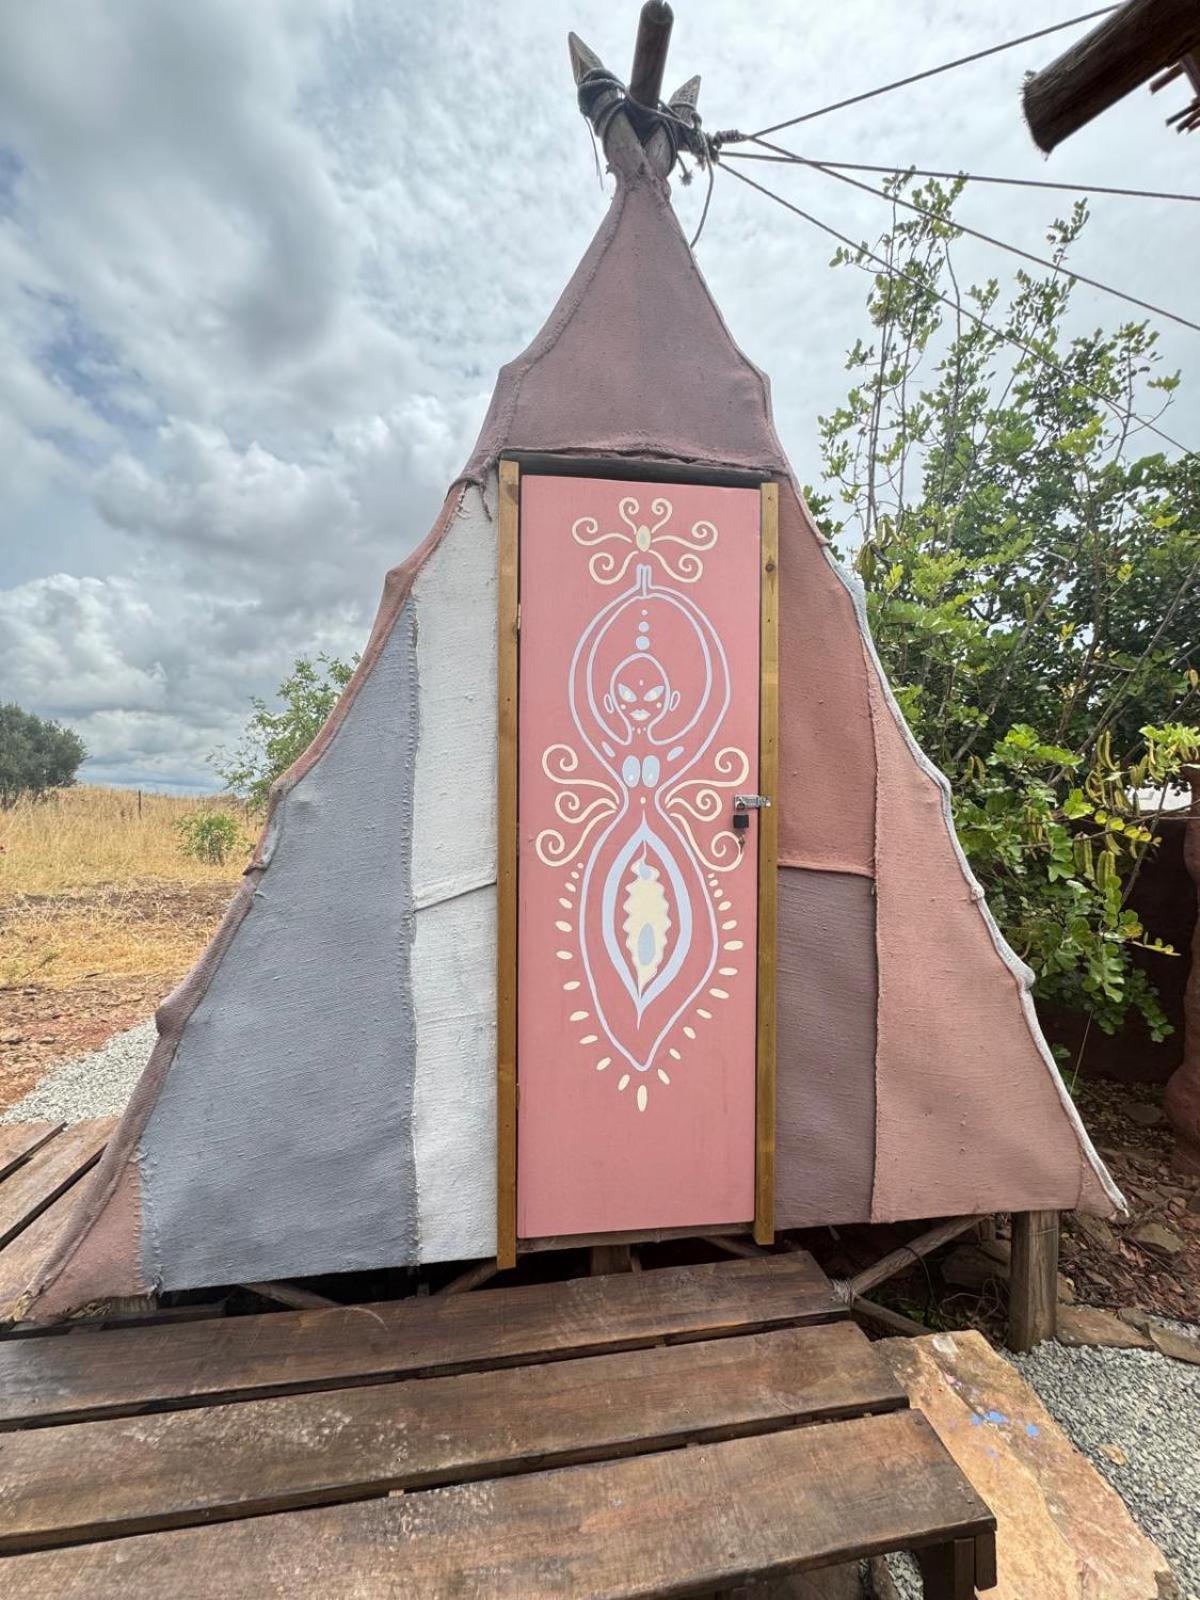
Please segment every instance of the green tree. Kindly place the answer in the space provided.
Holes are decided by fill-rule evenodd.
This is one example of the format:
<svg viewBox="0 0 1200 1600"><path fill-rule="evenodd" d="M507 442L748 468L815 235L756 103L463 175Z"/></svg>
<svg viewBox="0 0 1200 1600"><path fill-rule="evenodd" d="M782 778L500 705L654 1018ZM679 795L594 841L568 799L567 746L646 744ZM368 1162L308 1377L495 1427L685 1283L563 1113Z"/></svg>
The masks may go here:
<svg viewBox="0 0 1200 1600"><path fill-rule="evenodd" d="M41 799L49 790L74 784L79 766L88 755L85 746L78 734L54 721L42 719L12 703L0 705L0 807L9 808L23 795Z"/></svg>
<svg viewBox="0 0 1200 1600"><path fill-rule="evenodd" d="M271 784L300 756L317 735L352 674L359 657L348 664L323 653L314 661L301 656L277 691L278 709L273 709L260 697L251 698L252 713L237 750L230 755L218 749L210 761L230 790L258 810L265 808Z"/></svg>
<svg viewBox="0 0 1200 1600"><path fill-rule="evenodd" d="M1128 905L1128 890L1154 840L1138 794L1167 795L1183 762L1200 754L1197 601L1200 596L1200 459L1163 450L1138 419L1158 421L1180 379L1162 372L1154 333L1144 321L1072 336L1067 330L1074 281L1065 273L1020 271L1006 294L994 278L959 295L952 210L964 183L913 188L901 175L891 180L892 220L873 250L887 270L859 251L839 250L833 264L866 272L870 335L848 354L852 385L846 403L822 421L824 491L813 497L817 520L865 582L872 633L903 710L920 742L952 782L959 837L1006 936L1037 974L1037 995L1084 1011L1106 1032L1140 1011L1156 1038L1170 1030L1151 984L1130 948L1154 942ZM1054 260L1062 266L1088 220L1083 203L1047 231ZM923 210L901 212L901 195Z"/></svg>

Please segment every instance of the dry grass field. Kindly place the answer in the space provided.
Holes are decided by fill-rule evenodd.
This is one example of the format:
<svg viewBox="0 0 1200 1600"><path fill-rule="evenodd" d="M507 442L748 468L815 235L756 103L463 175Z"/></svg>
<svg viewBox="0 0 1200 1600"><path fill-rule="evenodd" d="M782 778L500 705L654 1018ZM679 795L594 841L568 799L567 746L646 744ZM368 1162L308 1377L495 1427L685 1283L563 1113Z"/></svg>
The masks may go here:
<svg viewBox="0 0 1200 1600"><path fill-rule="evenodd" d="M192 859L180 848L179 821L217 802L82 786L0 812L0 1106L24 1091L49 1064L147 1016L193 962L224 913L257 830L254 821L223 799L219 807L239 815L245 842L221 867Z"/></svg>

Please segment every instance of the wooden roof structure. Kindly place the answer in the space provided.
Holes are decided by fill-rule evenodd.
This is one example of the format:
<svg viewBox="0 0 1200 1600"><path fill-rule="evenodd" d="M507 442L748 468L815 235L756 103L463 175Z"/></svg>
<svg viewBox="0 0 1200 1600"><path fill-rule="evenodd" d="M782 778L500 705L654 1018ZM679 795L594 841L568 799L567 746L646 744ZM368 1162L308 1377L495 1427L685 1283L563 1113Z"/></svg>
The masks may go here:
<svg viewBox="0 0 1200 1600"><path fill-rule="evenodd" d="M1166 120L1180 133L1200 127L1200 4L1195 0L1129 0L1045 68L1027 79L1022 93L1025 116L1036 145L1046 154L1140 85L1149 82L1153 93L1184 77L1194 92L1189 104Z"/></svg>

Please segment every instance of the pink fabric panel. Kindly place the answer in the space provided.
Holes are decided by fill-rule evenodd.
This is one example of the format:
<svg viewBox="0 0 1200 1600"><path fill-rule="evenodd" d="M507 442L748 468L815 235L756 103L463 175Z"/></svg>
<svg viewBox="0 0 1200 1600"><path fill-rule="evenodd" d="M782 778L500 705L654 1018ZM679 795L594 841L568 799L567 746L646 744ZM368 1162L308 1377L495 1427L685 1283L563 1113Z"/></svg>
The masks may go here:
<svg viewBox="0 0 1200 1600"><path fill-rule="evenodd" d="M872 1221L1019 1209L1085 1209L1111 1216L1115 1208L1103 1193L1024 1015L1018 978L1005 966L958 860L946 825L939 786L918 765L872 667L868 679L878 761L876 926L879 981L876 1077L876 1155Z"/></svg>
<svg viewBox="0 0 1200 1600"><path fill-rule="evenodd" d="M852 599L829 563L791 481L780 484L780 702L779 849L781 865L871 875L874 868L875 754L867 692L867 674Z"/></svg>
<svg viewBox="0 0 1200 1600"><path fill-rule="evenodd" d="M529 1237L738 1221L753 1215L755 1058L756 822L743 849L730 828L733 795L757 788L759 648L759 495L753 490L527 475L522 486L519 753L518 1232Z"/></svg>

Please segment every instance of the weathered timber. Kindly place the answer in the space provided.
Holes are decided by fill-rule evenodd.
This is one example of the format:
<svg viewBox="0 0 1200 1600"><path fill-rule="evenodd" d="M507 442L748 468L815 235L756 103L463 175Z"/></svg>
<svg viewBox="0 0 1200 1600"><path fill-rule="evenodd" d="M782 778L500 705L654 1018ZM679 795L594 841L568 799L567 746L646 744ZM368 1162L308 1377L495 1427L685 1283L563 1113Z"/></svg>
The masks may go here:
<svg viewBox="0 0 1200 1600"><path fill-rule="evenodd" d="M865 1296L873 1289L912 1264L914 1259L924 1256L974 1227L983 1219L979 1215L949 1219L922 1234L890 1253L839 1286L849 1299Z"/></svg>
<svg viewBox="0 0 1200 1600"><path fill-rule="evenodd" d="M298 1284L284 1281L248 1281L238 1286L274 1303L293 1309L318 1309L336 1306L338 1302Z"/></svg>
<svg viewBox="0 0 1200 1600"><path fill-rule="evenodd" d="M283 1312L200 1323L89 1334L86 1339L30 1339L0 1343L0 1429L154 1410L484 1367L533 1363L589 1353L844 1318L848 1313L811 1257L798 1251L784 1256L491 1290L482 1295L450 1295L316 1311Z"/></svg>
<svg viewBox="0 0 1200 1600"><path fill-rule="evenodd" d="M1032 1211L1013 1214L1008 1337L1009 1347L1018 1353L1027 1351L1054 1335L1056 1328L1059 1243L1059 1215L1057 1211Z"/></svg>
<svg viewBox="0 0 1200 1600"><path fill-rule="evenodd" d="M396 1595L399 1570L405 1593L477 1595L502 1600L642 1594L682 1595L820 1567L886 1550L916 1550L990 1537L995 1523L920 1413L903 1411L560 1470L173 1531L11 1557L2 1570L14 1594L88 1595L88 1600L224 1597L241 1591L250 1572L258 1597L318 1593L326 1600Z"/></svg>
<svg viewBox="0 0 1200 1600"><path fill-rule="evenodd" d="M904 1408L907 1397L871 1344L852 1323L839 1323L496 1371L34 1430L9 1435L0 1454L0 1551L25 1550L443 1484L759 1432L790 1425Z"/></svg>
<svg viewBox="0 0 1200 1600"><path fill-rule="evenodd" d="M64 1125L60 1122L39 1121L0 1125L0 1180L4 1179L16 1168L57 1134Z"/></svg>
<svg viewBox="0 0 1200 1600"><path fill-rule="evenodd" d="M674 18L671 6L663 0L645 0L640 14L629 86L629 96L641 106L655 109L659 104Z"/></svg>
<svg viewBox="0 0 1200 1600"><path fill-rule="evenodd" d="M19 1316L30 1286L65 1236L76 1214L78 1199L72 1189L68 1189L47 1206L0 1251L0 1325L12 1322Z"/></svg>
<svg viewBox="0 0 1200 1600"><path fill-rule="evenodd" d="M1029 77L1022 90L1025 116L1036 145L1046 153L1132 91L1200 45L1200 7L1195 0L1133 0L1111 14L1043 70Z"/></svg>
<svg viewBox="0 0 1200 1600"><path fill-rule="evenodd" d="M0 1186L0 1248L13 1239L99 1159L115 1121L112 1117L77 1123L57 1135L14 1171Z"/></svg>

